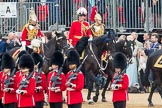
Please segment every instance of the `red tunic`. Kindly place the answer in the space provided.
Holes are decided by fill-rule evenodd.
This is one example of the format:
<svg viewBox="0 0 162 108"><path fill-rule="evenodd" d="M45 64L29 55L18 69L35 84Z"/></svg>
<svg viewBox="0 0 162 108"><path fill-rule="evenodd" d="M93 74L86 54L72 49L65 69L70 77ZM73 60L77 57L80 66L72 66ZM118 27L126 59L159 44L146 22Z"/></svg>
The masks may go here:
<svg viewBox="0 0 162 108"><path fill-rule="evenodd" d="M66 89L65 84L65 76L62 72L60 76L61 80L61 84L57 85L56 86L56 87L60 87L61 92L57 92L57 93L53 91L48 90L47 94L48 92L48 95L49 102L55 102L53 103L58 102L63 102L63 98L62 91L64 91ZM52 79L52 77L57 75L57 73L52 71L48 74L48 79L47 84L48 82L48 87L51 87L52 85L51 77Z"/></svg>
<svg viewBox="0 0 162 108"><path fill-rule="evenodd" d="M128 76L125 74L123 74L123 81L117 83L117 84L121 84L123 86L118 88L120 89L116 90L113 90L113 96L112 100L113 102L124 101L128 99L128 87L129 83ZM113 78L112 83L113 85L114 80Z"/></svg>
<svg viewBox="0 0 162 108"><path fill-rule="evenodd" d="M74 47L82 36L89 36L89 38L91 34L92 35L90 30L89 27L89 23L85 21L82 23L79 21L74 21L71 26L69 34L69 41L72 41L72 44Z"/></svg>
<svg viewBox="0 0 162 108"><path fill-rule="evenodd" d="M18 94L18 107L31 107L35 106L34 96L32 95L34 95L36 83L34 78L32 78L34 77L30 78L29 82L28 87L24 88L22 88L22 90L26 90L28 92L24 94ZM18 79L18 85L19 85L23 78L24 80L25 76L24 75L22 76Z"/></svg>
<svg viewBox="0 0 162 108"><path fill-rule="evenodd" d="M5 104L16 103L17 101L16 93L17 85L16 78L16 74L14 77L13 75L13 80L14 84L8 86L10 87L7 88L12 88L14 89L9 92L3 92L3 96L2 100L3 104ZM2 82L2 90L5 89L4 81L9 78L9 75L5 75L3 72L2 79L1 78Z"/></svg>
<svg viewBox="0 0 162 108"><path fill-rule="evenodd" d="M34 96L35 102L45 101L44 100L44 92L46 89L46 77L44 73L42 71L41 76L41 78L42 82L38 84L36 84L37 87L40 86L43 88L39 90L41 91L40 92L36 92L36 90ZM34 76L38 74L38 72L36 72L35 71Z"/></svg>
<svg viewBox="0 0 162 108"><path fill-rule="evenodd" d="M26 46L30 45L30 41L26 38L28 38L28 32L30 32L29 27L28 29L29 24L26 24L23 29L22 34L21 40L24 41L26 41ZM36 36L41 37L43 37L43 35L40 29L38 29L37 32Z"/></svg>
<svg viewBox="0 0 162 108"><path fill-rule="evenodd" d="M2 77L3 73L4 72L0 71L0 100L1 100L3 95L2 86Z"/></svg>
<svg viewBox="0 0 162 108"><path fill-rule="evenodd" d="M81 103L83 102L83 98L81 90L84 88L84 76L82 72L78 72L77 76L78 77L70 82L77 85L76 86L75 88L73 87L72 89L74 90L68 90L69 87L67 87L67 103L68 105L72 104L76 104ZM66 83L69 79L69 76L74 73L70 71L70 72L67 73L66 78Z"/></svg>

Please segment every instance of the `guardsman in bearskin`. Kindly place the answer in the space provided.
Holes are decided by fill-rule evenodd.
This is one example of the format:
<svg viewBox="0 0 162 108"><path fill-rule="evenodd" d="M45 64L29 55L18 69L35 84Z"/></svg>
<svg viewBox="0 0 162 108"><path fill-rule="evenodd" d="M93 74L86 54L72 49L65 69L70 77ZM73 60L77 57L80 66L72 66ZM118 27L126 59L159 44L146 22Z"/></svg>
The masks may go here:
<svg viewBox="0 0 162 108"><path fill-rule="evenodd" d="M18 59L18 63L16 67L18 68L17 72L16 73L16 78L18 79L22 74L20 70L19 63L21 56L25 54L30 54L26 51L24 50L22 51L18 54L18 55L16 59Z"/></svg>
<svg viewBox="0 0 162 108"><path fill-rule="evenodd" d="M67 60L70 71L66 74L66 84L67 96L67 100L68 108L81 108L82 106L83 99L82 92L81 92L84 87L84 77L83 73L79 70L78 72L77 69L77 68L80 64L79 54L75 51L71 51L68 53Z"/></svg>
<svg viewBox="0 0 162 108"><path fill-rule="evenodd" d="M13 59L8 53L4 53L6 54L3 54L2 59L2 72L3 72L1 80L2 82L1 87L3 88L1 88L3 91L2 104L3 102L4 108L16 108L17 99L16 94L16 87L17 89L16 79L15 72L13 70L15 66L15 64Z"/></svg>
<svg viewBox="0 0 162 108"><path fill-rule="evenodd" d="M102 18L100 14L98 13L97 13L94 18L95 22L96 23L92 24L90 28L91 28L91 31L94 38L98 37L104 34L104 30L105 28L103 23L102 22Z"/></svg>
<svg viewBox="0 0 162 108"><path fill-rule="evenodd" d="M38 24L38 20L36 15L34 11L34 8L31 8L29 17L29 21L28 22L24 27L22 31L22 38L21 36L22 42L22 47L24 51L26 47L26 46L30 45L32 40L38 38L42 38L42 43L45 43L45 39L44 36L41 31L39 26L41 25Z"/></svg>
<svg viewBox="0 0 162 108"><path fill-rule="evenodd" d="M34 68L34 72L33 76L34 76L36 81L36 85L34 97L36 105L35 108L43 108L44 100L44 93L46 89L46 77L44 73L43 71L42 73L43 61L43 60L41 56L37 53L32 53L31 56L32 56L34 60L34 65L35 63Z"/></svg>
<svg viewBox="0 0 162 108"><path fill-rule="evenodd" d="M75 47L77 43L83 36L87 36L90 37L90 41L92 39L92 35L90 29L89 29L90 27L88 22L86 21L84 21L86 17L87 13L87 10L83 7L81 7L77 10L78 20L72 22L70 29L69 36L69 43L73 45Z"/></svg>
<svg viewBox="0 0 162 108"><path fill-rule="evenodd" d="M21 108L31 108L35 106L34 94L35 92L36 82L34 76L33 78L34 62L32 58L29 54L25 54L21 56L19 64L20 70L22 74L19 78L20 79L17 79L18 86L16 92L18 95L18 107Z"/></svg>
<svg viewBox="0 0 162 108"><path fill-rule="evenodd" d="M65 84L65 76L62 72L62 68L61 70L64 60L63 55L62 53L57 51L57 52L54 53L52 60L52 69L53 69L48 75L48 97L50 105L50 108L63 108L63 98L62 91L64 91L66 89Z"/></svg>
<svg viewBox="0 0 162 108"><path fill-rule="evenodd" d="M112 85L111 85L113 92L112 102L113 101L114 108L126 108L126 101L128 98L128 88L129 82L127 74L125 74L126 69L127 65L127 61L125 56L124 54L119 52L120 53L116 53L113 60L113 64L115 71L115 73L112 80Z"/></svg>

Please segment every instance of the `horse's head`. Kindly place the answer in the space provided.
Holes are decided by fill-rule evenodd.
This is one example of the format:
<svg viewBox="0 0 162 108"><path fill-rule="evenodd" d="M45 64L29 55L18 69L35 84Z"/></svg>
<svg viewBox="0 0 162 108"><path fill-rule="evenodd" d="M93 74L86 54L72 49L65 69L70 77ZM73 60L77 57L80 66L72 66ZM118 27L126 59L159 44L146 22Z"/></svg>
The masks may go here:
<svg viewBox="0 0 162 108"><path fill-rule="evenodd" d="M115 44L115 51L117 52L121 52L125 54L128 59L131 59L132 58L132 54L131 41L128 41L127 39L125 40L120 41Z"/></svg>
<svg viewBox="0 0 162 108"><path fill-rule="evenodd" d="M65 37L64 32L55 32L56 44L56 45L58 49L59 50L63 50L65 53L67 50L70 46L68 45L66 35Z"/></svg>
<svg viewBox="0 0 162 108"><path fill-rule="evenodd" d="M94 39L93 42L93 43L98 49L101 53L102 55L103 51L107 51L110 52L114 49L113 46L113 38L112 38L108 36L110 35L106 34L104 35L103 35L99 37Z"/></svg>

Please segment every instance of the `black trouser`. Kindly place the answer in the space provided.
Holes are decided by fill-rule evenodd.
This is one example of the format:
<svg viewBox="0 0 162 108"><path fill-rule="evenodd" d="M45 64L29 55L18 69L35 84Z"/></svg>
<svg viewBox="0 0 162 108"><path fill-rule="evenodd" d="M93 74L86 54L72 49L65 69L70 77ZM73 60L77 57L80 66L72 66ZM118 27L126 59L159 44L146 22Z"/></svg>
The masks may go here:
<svg viewBox="0 0 162 108"><path fill-rule="evenodd" d="M81 108L82 107L82 103L78 103L80 104L76 104L68 105L68 108Z"/></svg>
<svg viewBox="0 0 162 108"><path fill-rule="evenodd" d="M38 101L40 102L36 102L36 104L34 108L43 108L44 101Z"/></svg>
<svg viewBox="0 0 162 108"><path fill-rule="evenodd" d="M0 108L4 108L3 103L2 105L2 100L0 100Z"/></svg>
<svg viewBox="0 0 162 108"><path fill-rule="evenodd" d="M50 108L63 108L63 102L51 103L50 101Z"/></svg>
<svg viewBox="0 0 162 108"><path fill-rule="evenodd" d="M113 103L114 107L115 108L126 108L126 101L117 101L119 102L115 102Z"/></svg>
<svg viewBox="0 0 162 108"><path fill-rule="evenodd" d="M5 107L2 107L2 108L16 108L16 103L9 103L9 104L4 104L3 106ZM1 108L1 107L0 107Z"/></svg>

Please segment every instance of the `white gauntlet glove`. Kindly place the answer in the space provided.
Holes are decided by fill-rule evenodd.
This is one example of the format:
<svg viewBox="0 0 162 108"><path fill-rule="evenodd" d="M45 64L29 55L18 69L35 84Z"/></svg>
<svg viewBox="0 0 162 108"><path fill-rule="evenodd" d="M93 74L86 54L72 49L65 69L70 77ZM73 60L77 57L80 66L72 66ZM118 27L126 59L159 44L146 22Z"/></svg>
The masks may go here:
<svg viewBox="0 0 162 108"><path fill-rule="evenodd" d="M22 43L22 50L26 50L26 41L25 41L20 42Z"/></svg>

